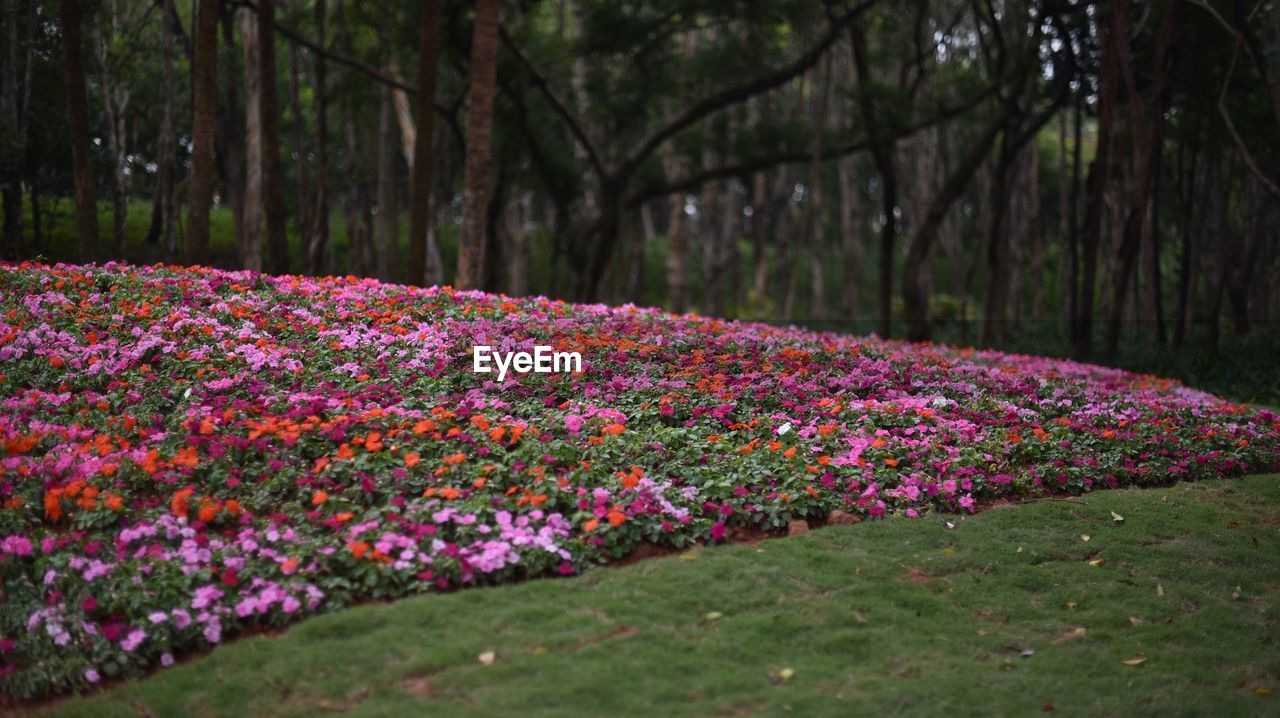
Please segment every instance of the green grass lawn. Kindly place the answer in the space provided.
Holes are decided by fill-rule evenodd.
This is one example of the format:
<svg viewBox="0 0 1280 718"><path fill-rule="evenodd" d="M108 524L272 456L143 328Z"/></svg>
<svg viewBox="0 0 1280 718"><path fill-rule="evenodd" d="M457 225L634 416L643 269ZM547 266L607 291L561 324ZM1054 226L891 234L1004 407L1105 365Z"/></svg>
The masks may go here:
<svg viewBox="0 0 1280 718"><path fill-rule="evenodd" d="M1024 715L1052 708L1064 715L1280 715L1280 593L1280 475L1164 488L1096 492L1076 502L1044 501L998 508L970 517L883 520L750 545L706 548L565 580L540 580L359 607L304 622L281 634L245 638L147 679L48 707L57 715L430 715Z"/></svg>

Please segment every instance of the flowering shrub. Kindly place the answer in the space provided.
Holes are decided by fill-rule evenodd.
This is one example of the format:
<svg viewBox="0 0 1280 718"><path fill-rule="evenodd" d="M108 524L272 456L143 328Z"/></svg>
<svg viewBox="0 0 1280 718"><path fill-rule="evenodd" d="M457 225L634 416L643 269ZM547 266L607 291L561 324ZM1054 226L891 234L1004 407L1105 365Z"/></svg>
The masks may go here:
<svg viewBox="0 0 1280 718"><path fill-rule="evenodd" d="M733 525L777 530L796 517L820 519L837 510L868 517L974 510L980 500L1266 471L1280 464L1280 418L1165 381L1072 362L863 339L622 308L398 286L351 278L310 279L212 270L24 265L0 267L0 577L0 686L13 696L44 696L171 663L179 652L211 647L238 630L280 624L366 599L581 570L649 542L673 546L725 538ZM583 354L584 370L575 374L510 374L502 384L471 370L470 347L483 344L508 352L546 345Z"/></svg>

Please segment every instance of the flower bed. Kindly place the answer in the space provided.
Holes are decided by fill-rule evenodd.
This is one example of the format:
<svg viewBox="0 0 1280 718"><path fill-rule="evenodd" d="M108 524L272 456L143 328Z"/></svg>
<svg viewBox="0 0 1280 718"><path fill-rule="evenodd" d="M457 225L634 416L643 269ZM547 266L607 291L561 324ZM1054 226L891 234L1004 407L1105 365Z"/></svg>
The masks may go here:
<svg viewBox="0 0 1280 718"><path fill-rule="evenodd" d="M241 629L280 624L366 599L579 571L648 542L671 546L724 539L730 526L779 529L795 518L821 518L838 509L866 517L972 510L981 500L1274 470L1280 462L1280 419L1167 381L1066 361L904 344L619 308L381 284L372 280L281 277L211 270L24 265L0 267L0 559L0 689L14 696L43 696L172 663L176 652L208 648ZM502 385L471 371L470 348L483 343L508 352L546 345L583 354L582 373L509 375Z"/></svg>

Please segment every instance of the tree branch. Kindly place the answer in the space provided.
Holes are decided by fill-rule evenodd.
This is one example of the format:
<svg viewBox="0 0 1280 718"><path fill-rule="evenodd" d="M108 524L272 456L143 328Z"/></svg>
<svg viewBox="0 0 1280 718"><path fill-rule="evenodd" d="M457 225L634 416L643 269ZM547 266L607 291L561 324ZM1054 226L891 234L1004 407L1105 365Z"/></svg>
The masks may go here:
<svg viewBox="0 0 1280 718"><path fill-rule="evenodd" d="M1234 73L1236 62L1244 41L1238 34L1232 57L1217 103L1218 109L1228 133L1239 150L1246 165L1254 176L1273 197L1280 201L1280 188L1257 164L1231 118L1226 106L1226 97L1231 79Z"/></svg>
<svg viewBox="0 0 1280 718"><path fill-rule="evenodd" d="M626 207L634 207L646 201L677 192L693 190L706 182L729 177L745 176L761 170L780 165L811 162L816 154L812 148L781 151L765 156L750 158L735 164L703 169L669 182L642 187L625 199ZM818 149L818 160L824 162L874 148L881 143L896 141L912 135L917 132L950 119L971 109L995 92L996 86L992 83L962 102L940 108L930 116L895 129L882 136L862 137L844 144Z"/></svg>
<svg viewBox="0 0 1280 718"><path fill-rule="evenodd" d="M379 82L392 88L401 90L416 97L418 93L417 87L358 60L325 48L289 27L276 23L276 31L287 39L332 62L360 72ZM436 102L434 106L437 113L456 125L456 119L448 108ZM232 5L249 9L256 12L256 3L251 0L228 0Z"/></svg>
<svg viewBox="0 0 1280 718"><path fill-rule="evenodd" d="M594 146L591 142L581 124L568 108L551 89L548 81L521 51L503 25L499 29L501 40L531 76L534 84L554 111L564 122L576 140L587 154L591 164L602 179L606 177L607 172Z"/></svg>
<svg viewBox="0 0 1280 718"><path fill-rule="evenodd" d="M837 40L844 28L873 5L876 0L860 0L855 6L834 22L818 42L789 64L747 82L718 91L689 106L678 115L665 121L661 126L639 142L619 167L614 170L611 179L620 183L625 182L659 146L676 134L718 110L780 86L814 66L831 45Z"/></svg>

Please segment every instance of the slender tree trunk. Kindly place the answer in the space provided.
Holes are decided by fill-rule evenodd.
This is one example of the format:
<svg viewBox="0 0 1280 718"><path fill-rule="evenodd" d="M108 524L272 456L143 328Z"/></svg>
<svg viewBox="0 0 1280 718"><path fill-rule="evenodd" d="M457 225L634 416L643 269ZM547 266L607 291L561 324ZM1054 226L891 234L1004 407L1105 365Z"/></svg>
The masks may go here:
<svg viewBox="0 0 1280 718"><path fill-rule="evenodd" d="M399 213L398 190L396 181L397 153L393 128L393 108L390 88L383 88L379 117L378 178L378 225L377 276L385 281L397 279L392 268L399 268L398 245Z"/></svg>
<svg viewBox="0 0 1280 718"><path fill-rule="evenodd" d="M427 271L428 249L431 238L432 146L438 56L439 52L440 0L422 0L421 13L415 141L412 167L412 189L408 281L413 284L428 283L432 278Z"/></svg>
<svg viewBox="0 0 1280 718"><path fill-rule="evenodd" d="M257 20L259 99L260 125L262 149L261 181L264 188L267 239L268 271L274 274L283 274L289 271L287 236L287 213L284 188L284 178L279 151L280 139L279 124L280 114L278 98L275 35L275 0L258 0Z"/></svg>
<svg viewBox="0 0 1280 718"><path fill-rule="evenodd" d="M685 206L686 196L682 193L675 193L669 197L669 211L667 227L667 250L666 257L668 309L673 313L680 314L688 311L689 295L689 245L686 224Z"/></svg>
<svg viewBox="0 0 1280 718"><path fill-rule="evenodd" d="M867 124L872 140L872 156L877 169L879 183L878 188L883 216L881 231L879 264L877 333L883 338L891 337L894 255L897 232L898 179L896 170L894 141L879 137L878 113L872 102L868 85L871 80L864 33L859 26L851 33L854 62L858 78L858 96L862 112L862 119Z"/></svg>
<svg viewBox="0 0 1280 718"><path fill-rule="evenodd" d="M1078 323L1080 295L1079 201L1081 184L1081 172L1083 92L1076 95L1074 118L1072 160L1071 191L1069 207L1068 243L1069 263L1069 289L1067 305L1067 320L1070 339L1074 347L1079 338L1079 327Z"/></svg>
<svg viewBox="0 0 1280 718"><path fill-rule="evenodd" d="M25 82L19 79L20 51L24 46L20 41L19 26L20 17L18 0L5 0L3 6L6 51L0 62L0 120L5 128L0 134L0 169L3 199L4 224L0 245L0 259L17 259L20 253L23 218L22 204L25 179L26 121L22 98L24 91L29 93L33 38L27 37L25 62L27 70Z"/></svg>
<svg viewBox="0 0 1280 718"><path fill-rule="evenodd" d="M236 65L235 15L237 7L223 2L221 18L224 50L221 59L226 60L223 102L216 107L215 124L215 169L219 172L224 192L222 196L231 211L235 248L234 253L238 257L244 244L243 230L244 220L245 182L246 178L244 116L238 91L242 83Z"/></svg>
<svg viewBox="0 0 1280 718"><path fill-rule="evenodd" d="M1172 343L1175 352L1182 348L1188 321L1191 295L1195 233L1192 225L1196 216L1196 203L1197 168L1199 156L1200 130L1198 121L1192 135L1189 165L1183 160L1188 149L1185 142L1180 143L1178 155L1178 193L1180 209L1180 223L1181 245L1177 308Z"/></svg>
<svg viewBox="0 0 1280 718"><path fill-rule="evenodd" d="M1112 173L1110 158L1112 125L1117 84L1117 54L1128 49L1119 47L1121 42L1127 43L1127 34L1117 32L1112 18L1105 22L1099 20L1099 43L1101 50L1097 132L1097 149L1086 180L1086 196L1085 217L1082 229L1082 278L1080 290L1080 313L1077 319L1076 357L1080 359L1088 359L1092 353L1094 303L1099 245L1101 244L1106 196Z"/></svg>
<svg viewBox="0 0 1280 718"><path fill-rule="evenodd" d="M158 153L154 205L158 226L149 241L160 241L161 255L170 263L178 258L177 233L177 183L180 169L177 156L176 95L177 91L174 64L174 40L171 28L165 23L161 32L162 48L162 82L164 99L158 139ZM172 12L173 0L162 0L162 14L167 18Z"/></svg>
<svg viewBox="0 0 1280 718"><path fill-rule="evenodd" d="M767 289L768 269L767 244L769 229L768 219L772 212L768 192L769 183L767 175L762 171L753 176L752 194L751 243L752 284L748 298L751 305L758 306L764 302Z"/></svg>
<svg viewBox="0 0 1280 718"><path fill-rule="evenodd" d="M209 220L213 189L217 73L216 69L217 49L218 0L199 0L196 20L195 37L191 171L188 192L189 203L187 237L187 263L201 264L207 261L209 245Z"/></svg>
<svg viewBox="0 0 1280 718"><path fill-rule="evenodd" d="M255 15L241 13L240 19L244 58L245 128L245 192L243 202L240 253L241 266L247 270L260 272L263 268L263 141L261 123L261 68Z"/></svg>
<svg viewBox="0 0 1280 718"><path fill-rule="evenodd" d="M98 220L96 204L96 193L91 152L87 94L84 67L80 4L79 0L60 0L60 25L64 55L64 75L73 163L79 258L86 262L96 258L98 247Z"/></svg>
<svg viewBox="0 0 1280 718"><path fill-rule="evenodd" d="M95 26L93 35L98 65L97 83L102 96L102 110L106 125L107 150L111 157L113 186L112 199L113 218L112 229L114 257L125 260L127 237L128 184L129 180L126 140L126 113L129 97L129 90L114 81L108 49L115 36L116 9L113 5L110 9L110 36L105 38L101 22Z"/></svg>
<svg viewBox="0 0 1280 718"><path fill-rule="evenodd" d="M314 188L314 200L307 249L306 266L308 274L321 275L331 271L331 249L329 245L329 208L327 188L328 159L327 155L328 145L326 63L324 55L315 53L315 106L316 130ZM316 0L314 10L318 42L323 48L325 44L326 0Z"/></svg>
<svg viewBox="0 0 1280 718"><path fill-rule="evenodd" d="M40 201L40 189L37 183L32 183L29 190L30 203L32 216L32 241L38 252L44 253L46 249L43 224L43 216L42 205Z"/></svg>
<svg viewBox="0 0 1280 718"><path fill-rule="evenodd" d="M486 274L485 251L485 212L490 198L492 163L493 104L496 93L497 48L500 7L499 0L477 0L476 6L470 68L470 81L462 223L460 228L457 273L455 284L462 289L482 288Z"/></svg>
<svg viewBox="0 0 1280 718"><path fill-rule="evenodd" d="M1147 107L1137 92L1134 76L1128 54L1127 40L1130 26L1128 0L1117 0L1112 9L1114 33L1124 38L1126 45L1118 54L1119 62L1128 89L1134 145L1135 181L1117 257L1118 266L1112 310L1105 337L1105 355L1113 358L1118 350L1124 300L1136 268L1135 264L1143 236L1149 236L1154 178L1159 166L1158 159L1161 152L1166 85L1173 58L1179 1L1171 0L1166 9L1157 35L1155 55L1156 74L1155 87L1156 99L1153 107Z"/></svg>
<svg viewBox="0 0 1280 718"><path fill-rule="evenodd" d="M1007 146L1010 140L1006 133L992 177L992 185L987 199L986 208L990 213L987 235L984 239L986 273L984 293L983 314L979 343L983 346L994 346L1002 341L1007 319L1007 298L1009 277L1007 272L1009 245L1007 225L1009 212L1010 174L1013 164Z"/></svg>
<svg viewBox="0 0 1280 718"><path fill-rule="evenodd" d="M310 214L312 197L309 180L312 170L309 160L304 130L306 121L303 113L300 94L301 76L304 71L298 46L290 43L290 71L289 98L290 112L292 119L292 139L294 147L295 161L297 232L300 242L304 268L305 269L311 223Z"/></svg>
<svg viewBox="0 0 1280 718"><path fill-rule="evenodd" d="M839 219L841 238L842 262L842 309L847 319L857 319L860 306L859 298L862 273L863 249L860 230L861 194L856 175L856 166L851 158L840 159L837 165L840 207Z"/></svg>
<svg viewBox="0 0 1280 718"><path fill-rule="evenodd" d="M902 295L909 339L913 341L925 341L931 338L929 315L929 296L925 290L922 275L939 228L951 207L959 198L989 153L1004 125L1004 116L991 121L981 135L968 146L968 151L951 171L939 190L934 194L919 224L913 231L904 260ZM969 295L967 278L963 296Z"/></svg>

